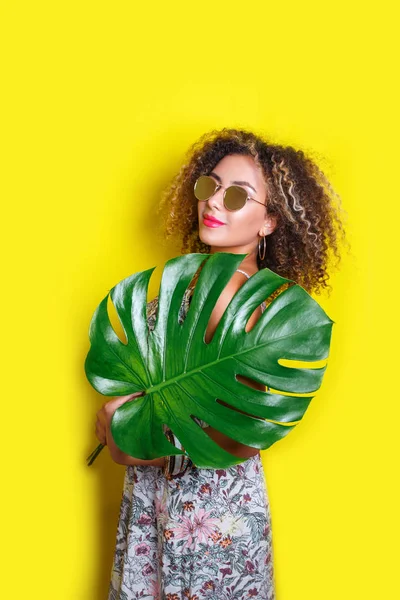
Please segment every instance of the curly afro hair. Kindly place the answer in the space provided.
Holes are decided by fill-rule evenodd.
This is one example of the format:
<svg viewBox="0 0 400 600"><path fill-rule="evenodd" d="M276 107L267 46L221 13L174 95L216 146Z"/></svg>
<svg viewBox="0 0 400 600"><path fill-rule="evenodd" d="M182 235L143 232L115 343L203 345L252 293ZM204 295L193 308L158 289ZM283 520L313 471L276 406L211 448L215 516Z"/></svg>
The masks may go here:
<svg viewBox="0 0 400 600"><path fill-rule="evenodd" d="M258 269L268 268L280 275L296 282L310 293L320 294L322 289L331 288L327 283L329 278L328 270L334 257L336 267L340 261L340 242L346 242L339 196L333 189L327 178L314 161L301 150L271 143L253 132L241 129L224 128L206 133L190 147L185 156L184 164L163 192L157 212L162 216L166 238L174 237L181 240L183 253L210 253L210 247L202 242L198 235L198 221L197 202L193 191L195 182L200 175L209 174L221 159L228 154L242 154L251 156L262 172L267 186L267 213L277 217L277 225L274 231L265 238L266 250L264 260L257 256Z"/></svg>

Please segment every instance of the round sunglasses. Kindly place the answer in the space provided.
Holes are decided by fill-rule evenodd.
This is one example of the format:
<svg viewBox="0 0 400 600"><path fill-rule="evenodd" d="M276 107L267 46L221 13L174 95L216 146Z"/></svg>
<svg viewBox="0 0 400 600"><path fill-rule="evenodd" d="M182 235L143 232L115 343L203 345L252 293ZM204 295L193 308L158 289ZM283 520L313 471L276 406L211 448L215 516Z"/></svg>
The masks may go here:
<svg viewBox="0 0 400 600"><path fill-rule="evenodd" d="M241 186L237 185L233 185L226 188L223 195L223 202L226 209L232 211L239 210L244 207L248 200L253 200L258 203L266 206L264 203L260 202L249 196L247 190ZM206 201L218 191L222 186L215 181L211 176L203 175L196 180L194 187L194 194L198 201Z"/></svg>

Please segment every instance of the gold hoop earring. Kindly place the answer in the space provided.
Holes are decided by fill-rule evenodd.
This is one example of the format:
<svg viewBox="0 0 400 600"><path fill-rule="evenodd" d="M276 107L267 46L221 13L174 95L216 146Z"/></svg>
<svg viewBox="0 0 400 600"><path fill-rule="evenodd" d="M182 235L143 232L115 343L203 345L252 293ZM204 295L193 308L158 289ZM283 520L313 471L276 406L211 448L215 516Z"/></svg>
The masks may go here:
<svg viewBox="0 0 400 600"><path fill-rule="evenodd" d="M262 237L264 244L263 250L263 254L261 257L260 243L260 239L258 243L259 256L260 260L264 260L266 251L266 242L265 237L267 236L262 236Z"/></svg>

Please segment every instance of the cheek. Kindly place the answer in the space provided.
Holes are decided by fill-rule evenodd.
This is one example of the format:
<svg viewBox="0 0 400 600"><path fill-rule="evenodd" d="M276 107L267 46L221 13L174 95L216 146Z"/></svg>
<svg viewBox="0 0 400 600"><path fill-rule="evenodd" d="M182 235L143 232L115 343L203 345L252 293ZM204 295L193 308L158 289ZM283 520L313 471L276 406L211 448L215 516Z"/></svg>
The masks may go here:
<svg viewBox="0 0 400 600"><path fill-rule="evenodd" d="M243 237L247 239L250 235L251 238L257 236L259 230L262 225L259 216L252 211L247 211L245 212L239 211L236 213L230 213L229 218L228 224L232 233L236 233Z"/></svg>
<svg viewBox="0 0 400 600"><path fill-rule="evenodd" d="M245 231L254 228L255 221L251 214L247 214L249 213L240 210L239 211L230 213L229 216L229 225L236 230L241 229L239 230Z"/></svg>

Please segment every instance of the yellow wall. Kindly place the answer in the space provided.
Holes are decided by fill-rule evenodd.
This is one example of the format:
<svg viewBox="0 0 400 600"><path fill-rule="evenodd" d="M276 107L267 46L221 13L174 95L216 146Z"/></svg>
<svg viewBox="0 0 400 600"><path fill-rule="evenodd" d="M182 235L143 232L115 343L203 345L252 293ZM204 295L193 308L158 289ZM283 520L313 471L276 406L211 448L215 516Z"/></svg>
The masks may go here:
<svg viewBox="0 0 400 600"><path fill-rule="evenodd" d="M277 600L338 600L389 598L396 597L396 500L392 482L397 476L397 369L394 253L398 242L398 169L393 157L397 142L394 117L395 24L388 1L371 8L361 2L318 2L186 3L83 2L56 3L41 1L8 3L2 18L4 106L2 198L2 352L2 528L2 599L96 600L106 599L124 471L103 453L92 468L85 467L85 458L95 445L94 419L103 399L86 381L82 365L89 347L88 326L95 307L115 283L134 272L157 265L150 291L155 294L163 264L180 249L160 246L155 234L155 209L162 189L180 166L186 148L206 130L228 126L253 128L278 141L314 150L343 200L352 250L333 279L333 295L317 299L334 321L331 356L323 385L298 427L263 455L272 512Z"/></svg>

